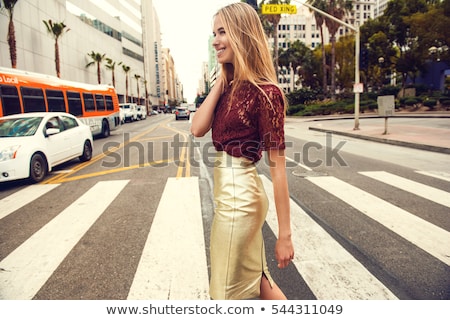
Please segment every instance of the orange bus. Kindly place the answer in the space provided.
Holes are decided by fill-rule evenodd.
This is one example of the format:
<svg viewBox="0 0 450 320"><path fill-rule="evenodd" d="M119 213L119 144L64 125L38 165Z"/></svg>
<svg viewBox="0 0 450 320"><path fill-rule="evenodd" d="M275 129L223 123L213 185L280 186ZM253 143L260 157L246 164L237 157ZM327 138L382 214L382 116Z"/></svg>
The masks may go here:
<svg viewBox="0 0 450 320"><path fill-rule="evenodd" d="M92 134L95 136L99 135L103 137L109 136L111 131L116 129L120 126L119 103L116 91L112 86L102 85L93 85L64 80L52 76L14 69L0 67L0 117L12 114L35 112L66 112L72 114L77 117L86 124L90 126Z"/></svg>

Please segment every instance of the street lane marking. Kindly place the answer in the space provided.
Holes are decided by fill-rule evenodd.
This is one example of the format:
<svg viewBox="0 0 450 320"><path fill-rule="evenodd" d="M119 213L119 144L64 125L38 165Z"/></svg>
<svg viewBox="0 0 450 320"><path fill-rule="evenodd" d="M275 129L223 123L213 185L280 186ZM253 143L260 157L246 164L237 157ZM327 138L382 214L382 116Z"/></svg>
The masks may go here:
<svg viewBox="0 0 450 320"><path fill-rule="evenodd" d="M311 168L307 166L302 164L303 163L297 162L293 159L288 157L286 157L286 161L287 160L294 163L298 166L299 166L308 171L312 171L312 169Z"/></svg>
<svg viewBox="0 0 450 320"><path fill-rule="evenodd" d="M128 179L119 181L105 181L99 182L52 220L44 226L0 262L0 269L5 270L0 273L0 300L27 300L32 298L44 284L72 249L128 183Z"/></svg>
<svg viewBox="0 0 450 320"><path fill-rule="evenodd" d="M334 177L307 177L308 180L335 196L386 227L443 262L450 266L450 232L436 226L404 210L349 184Z"/></svg>
<svg viewBox="0 0 450 320"><path fill-rule="evenodd" d="M449 181L450 183L450 173L445 172L431 171L414 171L417 173L429 176L440 179L445 181Z"/></svg>
<svg viewBox="0 0 450 320"><path fill-rule="evenodd" d="M394 300L398 298L374 276L356 259L336 241L292 200L290 200L291 216L292 238L295 251L293 263L318 300ZM278 225L272 184L268 178L261 176L269 201L269 209L266 221L274 233L278 233Z"/></svg>
<svg viewBox="0 0 450 320"><path fill-rule="evenodd" d="M0 200L0 206L1 210L0 215L0 219L4 218L13 212L33 201L42 196L48 192L59 186L59 184L55 184L51 185L32 185L14 193L7 197Z"/></svg>
<svg viewBox="0 0 450 320"><path fill-rule="evenodd" d="M373 171L371 172L358 172L361 174L371 178L382 182L403 190L414 194L420 197L424 198L450 208L450 193L433 187L404 178L384 171Z"/></svg>
<svg viewBox="0 0 450 320"><path fill-rule="evenodd" d="M209 284L201 206L198 177L182 178L169 177L161 198L136 272L127 299L132 300L209 300Z"/></svg>

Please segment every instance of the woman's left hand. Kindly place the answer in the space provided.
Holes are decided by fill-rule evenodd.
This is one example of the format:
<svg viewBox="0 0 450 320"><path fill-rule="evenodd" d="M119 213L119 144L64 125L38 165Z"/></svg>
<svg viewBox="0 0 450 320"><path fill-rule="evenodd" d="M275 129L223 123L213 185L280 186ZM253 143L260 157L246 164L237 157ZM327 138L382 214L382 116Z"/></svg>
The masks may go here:
<svg viewBox="0 0 450 320"><path fill-rule="evenodd" d="M277 240L275 248L275 256L278 263L278 268L285 268L290 262L294 257L294 250L291 238L289 237L282 237Z"/></svg>

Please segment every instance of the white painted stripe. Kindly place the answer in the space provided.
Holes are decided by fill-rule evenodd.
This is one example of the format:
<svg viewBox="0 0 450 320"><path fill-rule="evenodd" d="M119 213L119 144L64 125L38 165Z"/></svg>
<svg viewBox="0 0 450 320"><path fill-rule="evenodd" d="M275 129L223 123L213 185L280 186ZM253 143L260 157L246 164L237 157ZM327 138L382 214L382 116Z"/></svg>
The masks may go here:
<svg viewBox="0 0 450 320"><path fill-rule="evenodd" d="M60 185L58 184L50 184L46 185L32 185L26 188L16 192L7 197L0 200L0 206L1 210L0 215L0 219L1 219L38 198Z"/></svg>
<svg viewBox="0 0 450 320"><path fill-rule="evenodd" d="M307 166L302 164L302 163L297 162L293 159L288 157L286 157L287 160L297 164L299 166L303 168L308 171L312 171L312 169Z"/></svg>
<svg viewBox="0 0 450 320"><path fill-rule="evenodd" d="M20 246L0 262L0 267L4 270L0 271L0 299L15 300L15 299L24 300L32 298L56 269L70 251L127 184L128 180L121 181L104 181L98 183L33 235Z"/></svg>
<svg viewBox="0 0 450 320"><path fill-rule="evenodd" d="M293 263L318 300L324 300L397 300L396 296L375 277L356 259L336 241L292 200L290 199L292 236L295 252ZM273 198L273 185L266 177L261 176L267 194L269 198L269 212L266 220L273 231L277 235L278 226L275 206Z"/></svg>
<svg viewBox="0 0 450 320"><path fill-rule="evenodd" d="M450 265L450 233L404 210L351 185L334 177L309 177L307 179L368 216L404 238L448 265Z"/></svg>
<svg viewBox="0 0 450 320"><path fill-rule="evenodd" d="M418 196L432 201L445 206L450 207L450 193L433 187L404 178L387 172L381 171L374 171L370 172L358 172L361 174L406 191L414 194Z"/></svg>
<svg viewBox="0 0 450 320"><path fill-rule="evenodd" d="M204 300L209 299L209 283L200 199L198 177L191 177L187 178L172 178L168 179L159 204L131 287L128 296L129 300Z"/></svg>
<svg viewBox="0 0 450 320"><path fill-rule="evenodd" d="M450 173L445 172L431 171L414 171L417 173L429 176L440 179L445 181L449 181L450 183Z"/></svg>

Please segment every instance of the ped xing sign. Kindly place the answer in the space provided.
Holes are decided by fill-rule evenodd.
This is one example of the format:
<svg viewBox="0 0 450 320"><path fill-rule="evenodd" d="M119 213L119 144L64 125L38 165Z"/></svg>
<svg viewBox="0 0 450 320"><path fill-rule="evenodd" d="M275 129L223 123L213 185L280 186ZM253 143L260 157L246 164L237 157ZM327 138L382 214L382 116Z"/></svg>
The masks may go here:
<svg viewBox="0 0 450 320"><path fill-rule="evenodd" d="M268 14L266 15L275 14L296 14L297 12L297 6L295 5L281 4L263 4L262 7L262 14Z"/></svg>

